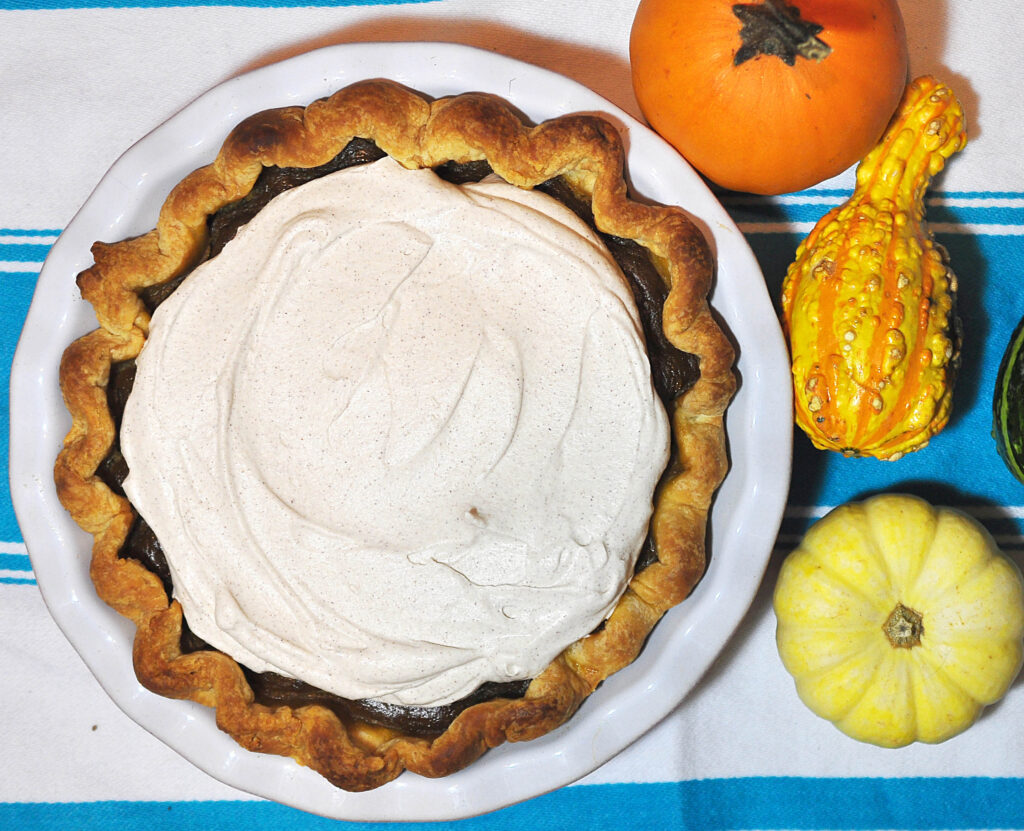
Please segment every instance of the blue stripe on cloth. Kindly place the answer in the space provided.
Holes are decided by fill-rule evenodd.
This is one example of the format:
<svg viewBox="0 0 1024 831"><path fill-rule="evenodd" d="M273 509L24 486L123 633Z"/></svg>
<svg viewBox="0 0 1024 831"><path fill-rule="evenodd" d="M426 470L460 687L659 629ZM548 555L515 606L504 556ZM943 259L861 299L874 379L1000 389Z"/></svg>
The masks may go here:
<svg viewBox="0 0 1024 831"><path fill-rule="evenodd" d="M1024 315L1024 295L1020 291L1016 264L1024 260L1024 235L986 235L982 224L975 233L936 234L936 239L949 251L952 268L959 278L958 309L964 324L962 363L954 394L954 408L948 427L931 441L930 445L895 462L845 458L836 453L816 450L802 432L795 429L793 470L801 473L793 478L788 505L800 507L838 505L882 490L915 493L937 504L970 506L987 512L985 522L1003 548L1024 548L1024 520L1004 508L1024 506L1024 486L1012 477L998 457L992 435L992 398L1000 360L1017 321ZM748 224L748 237L777 310L783 277L803 236L796 233L750 233ZM783 533L800 536L814 518L789 517L783 525ZM740 211L729 208L735 220Z"/></svg>
<svg viewBox="0 0 1024 831"><path fill-rule="evenodd" d="M933 829L1018 828L1024 826L1024 778L831 778L751 777L662 783L573 786L494 813L446 824L461 831L512 831L527 827L540 831L582 828L592 831L647 831L652 828L711 831L719 829ZM101 801L78 803L0 803L0 826L7 828L46 828L50 831L167 831L221 827L244 827L252 831L323 831L340 828L337 822L264 801L156 802ZM382 828L379 823L345 822L345 831L371 831ZM406 831L437 831L438 823L411 823L400 826Z"/></svg>
<svg viewBox="0 0 1024 831"><path fill-rule="evenodd" d="M929 191L929 197L943 197L989 199L1005 199L1020 200L1024 201L1024 192L1017 191L938 191Z"/></svg>
<svg viewBox="0 0 1024 831"><path fill-rule="evenodd" d="M30 560L27 554L16 554L0 553L0 570L9 571L14 571L31 572L32 569Z"/></svg>
<svg viewBox="0 0 1024 831"><path fill-rule="evenodd" d="M818 221L826 211L841 204L843 197L836 196L825 202L800 201L778 202L746 199L728 200L724 203L733 219L748 231L756 231L758 224L772 225L780 223L813 223ZM999 200L1005 203L998 205L984 204L987 200L979 199L977 204L962 201L958 202L929 204L927 208L927 218L930 223L959 224L971 227L970 231L984 233L984 226L1018 226L1020 234L1024 235L1024 199L1012 201Z"/></svg>
<svg viewBox="0 0 1024 831"><path fill-rule="evenodd" d="M23 326L38 276L38 271L13 271L0 274L0 387L2 394L0 401L0 461L3 465L4 470L8 470L9 448L9 392L11 363L20 333ZM13 510L7 477L5 475L2 487L3 497L0 501L0 540L8 542L22 542L22 537Z"/></svg>
<svg viewBox="0 0 1024 831"><path fill-rule="evenodd" d="M0 236L0 261L6 261L24 263L43 263L51 247L47 244L23 243L4 243Z"/></svg>
<svg viewBox="0 0 1024 831"><path fill-rule="evenodd" d="M934 190L928 189L925 199L996 199L1019 200L1024 201L1024 191L974 191ZM781 195L780 199L811 197L826 197L844 199L850 196L851 188L813 188L807 190ZM777 197L763 197L732 191L726 191L714 185L710 185L719 200L725 202L741 200L746 201L753 199L774 201Z"/></svg>
<svg viewBox="0 0 1024 831"><path fill-rule="evenodd" d="M55 237L60 235L61 229L24 229L0 228L0 242L2 242L3 237L7 236L26 237Z"/></svg>
<svg viewBox="0 0 1024 831"><path fill-rule="evenodd" d="M38 584L35 578L30 578L0 577L0 584L9 585L30 585L34 586Z"/></svg>
<svg viewBox="0 0 1024 831"><path fill-rule="evenodd" d="M213 6L230 6L276 8L315 7L338 7L408 5L431 2L439 2L439 0L0 0L0 10L47 10L70 9L119 8L159 8Z"/></svg>

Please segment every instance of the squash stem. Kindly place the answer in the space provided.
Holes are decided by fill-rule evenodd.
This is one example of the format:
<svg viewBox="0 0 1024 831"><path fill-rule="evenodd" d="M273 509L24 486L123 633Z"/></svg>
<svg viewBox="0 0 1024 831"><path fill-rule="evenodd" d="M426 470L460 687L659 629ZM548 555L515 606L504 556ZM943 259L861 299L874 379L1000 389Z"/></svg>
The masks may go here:
<svg viewBox="0 0 1024 831"><path fill-rule="evenodd" d="M924 629L922 615L898 602L882 628L893 648L911 648L920 645Z"/></svg>
<svg viewBox="0 0 1024 831"><path fill-rule="evenodd" d="M797 57L820 62L831 53L831 47L816 36L824 29L822 25L803 19L798 8L781 0L766 0L762 3L734 4L731 9L742 24L740 35L742 44L735 54L733 61L735 66L762 55L774 55L790 66L794 65Z"/></svg>

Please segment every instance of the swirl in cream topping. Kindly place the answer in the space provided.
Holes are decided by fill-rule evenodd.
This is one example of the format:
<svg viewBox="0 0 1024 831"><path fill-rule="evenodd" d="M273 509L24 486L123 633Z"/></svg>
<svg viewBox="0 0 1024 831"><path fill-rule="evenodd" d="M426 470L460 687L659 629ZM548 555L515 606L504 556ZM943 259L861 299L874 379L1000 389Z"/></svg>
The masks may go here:
<svg viewBox="0 0 1024 831"><path fill-rule="evenodd" d="M187 622L197 635L255 671L274 671L353 700L371 698L402 705L440 706L466 696L483 682L533 678L567 645L590 632L609 614L623 591L646 534L653 491L668 458L669 423L654 392L640 324L628 284L602 243L571 211L547 196L499 182L454 186L429 171L410 171L388 159L340 171L276 196L216 257L196 268L154 314L121 427L121 448L130 470L123 489L160 539Z"/></svg>

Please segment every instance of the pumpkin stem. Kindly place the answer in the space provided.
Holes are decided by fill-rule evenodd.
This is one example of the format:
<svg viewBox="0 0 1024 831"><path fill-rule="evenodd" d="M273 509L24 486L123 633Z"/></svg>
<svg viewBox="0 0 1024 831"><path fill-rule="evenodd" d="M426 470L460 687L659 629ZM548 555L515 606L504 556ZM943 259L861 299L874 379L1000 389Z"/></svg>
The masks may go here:
<svg viewBox="0 0 1024 831"><path fill-rule="evenodd" d="M882 628L887 637L894 648L911 648L919 645L924 631L922 615L898 602Z"/></svg>
<svg viewBox="0 0 1024 831"><path fill-rule="evenodd" d="M820 62L831 53L831 47L815 36L825 28L817 23L803 20L797 7L790 5L783 0L764 0L763 3L734 4L731 9L742 24L740 35L743 44L735 54L733 64L737 66L752 58L762 55L775 55L790 66L794 66L797 56Z"/></svg>

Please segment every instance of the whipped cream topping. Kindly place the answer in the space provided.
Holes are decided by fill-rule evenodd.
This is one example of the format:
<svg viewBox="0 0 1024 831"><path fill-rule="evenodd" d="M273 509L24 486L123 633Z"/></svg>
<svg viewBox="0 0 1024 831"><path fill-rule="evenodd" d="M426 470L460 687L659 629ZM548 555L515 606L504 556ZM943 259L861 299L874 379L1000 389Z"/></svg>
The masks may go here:
<svg viewBox="0 0 1024 831"><path fill-rule="evenodd" d="M500 182L455 186L387 159L328 175L277 196L214 258L196 268L154 314L121 427L121 448L131 472L123 488L162 544L189 625L197 635L255 671L274 671L353 700L371 698L397 704L432 706L458 700L484 682L533 678L566 646L592 630L614 609L647 533L653 491L668 458L669 423L654 392L640 324L628 284L602 243L571 211L549 197Z"/></svg>

